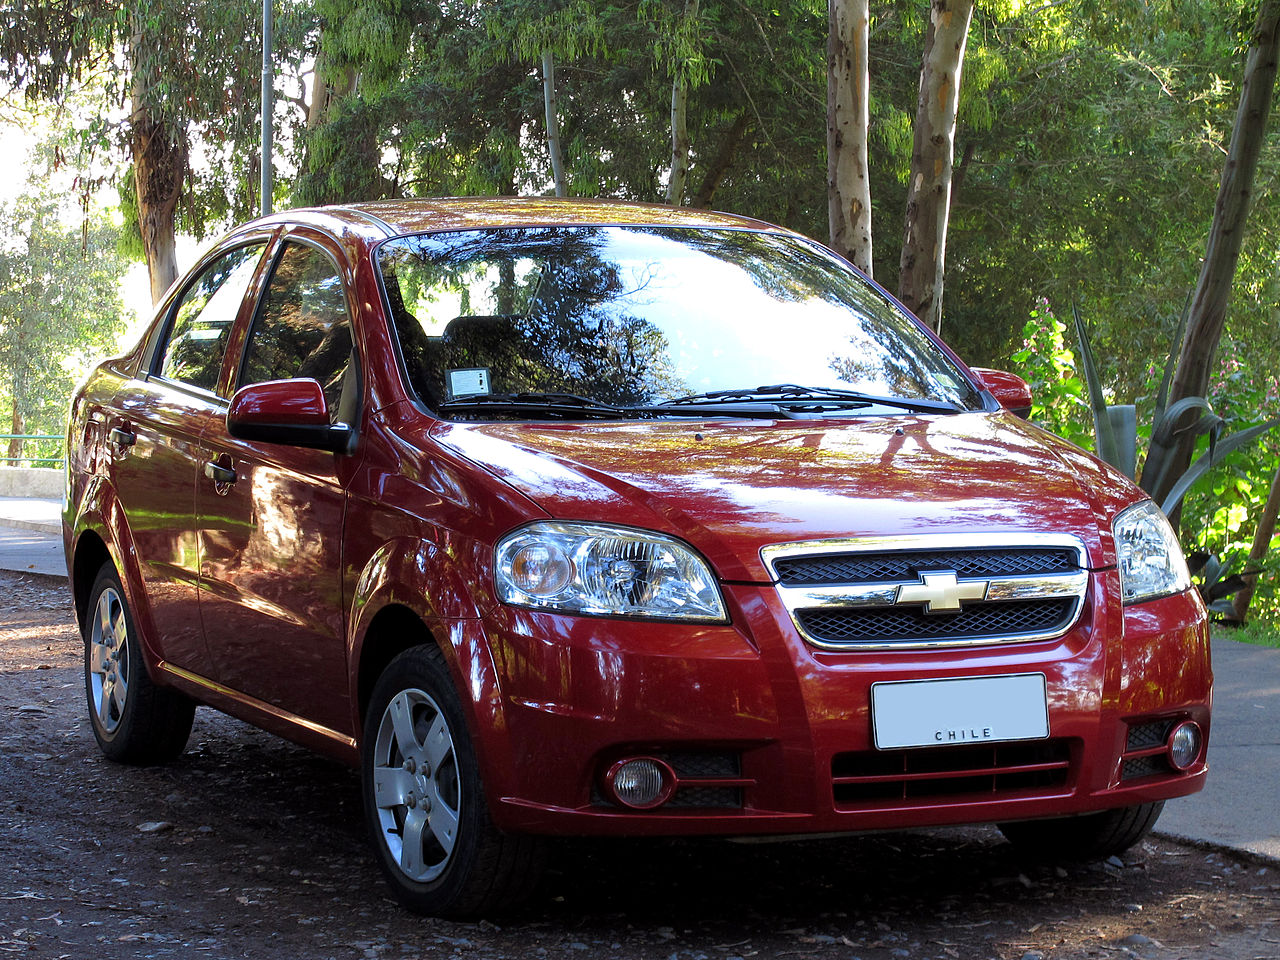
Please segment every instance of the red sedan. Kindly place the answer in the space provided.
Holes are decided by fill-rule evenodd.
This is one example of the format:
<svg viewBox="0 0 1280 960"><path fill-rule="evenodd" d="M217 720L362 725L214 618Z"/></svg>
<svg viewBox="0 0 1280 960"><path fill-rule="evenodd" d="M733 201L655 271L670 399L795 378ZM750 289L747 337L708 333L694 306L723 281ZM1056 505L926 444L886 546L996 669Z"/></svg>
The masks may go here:
<svg viewBox="0 0 1280 960"><path fill-rule="evenodd" d="M1026 420L1027 385L1012 375L971 369L880 289L820 245L761 221L691 210L563 200L385 201L283 214L255 221L219 241L169 293L137 347L98 366L78 392L71 412L64 539L84 639L88 704L103 752L122 763L168 762L183 752L196 704L209 705L361 768L369 832L390 886L409 908L451 917L484 913L530 890L550 835L803 834L994 821L1015 842L1079 856L1121 851L1149 831L1164 801L1202 788L1212 689L1205 614L1166 519L1126 478Z"/></svg>

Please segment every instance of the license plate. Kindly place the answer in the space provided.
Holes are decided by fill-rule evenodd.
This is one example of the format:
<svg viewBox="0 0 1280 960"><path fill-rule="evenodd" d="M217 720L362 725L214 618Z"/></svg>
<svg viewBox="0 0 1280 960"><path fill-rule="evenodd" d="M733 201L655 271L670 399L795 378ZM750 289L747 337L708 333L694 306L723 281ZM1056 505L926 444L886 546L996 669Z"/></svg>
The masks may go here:
<svg viewBox="0 0 1280 960"><path fill-rule="evenodd" d="M1049 737L1045 675L1038 673L992 677L874 683L870 692L875 747L882 750L915 747L943 746L1039 739Z"/></svg>

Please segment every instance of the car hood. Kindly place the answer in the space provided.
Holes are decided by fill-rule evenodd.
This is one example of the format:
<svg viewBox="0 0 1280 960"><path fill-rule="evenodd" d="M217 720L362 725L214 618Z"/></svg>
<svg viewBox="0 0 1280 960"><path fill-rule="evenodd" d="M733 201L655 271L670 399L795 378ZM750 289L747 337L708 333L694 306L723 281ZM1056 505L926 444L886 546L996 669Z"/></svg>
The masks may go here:
<svg viewBox="0 0 1280 960"><path fill-rule="evenodd" d="M1072 533L1083 539L1093 568L1114 564L1111 520L1117 512L1143 496L1125 477L1071 445L1005 412L883 418L860 421L634 421L593 423L439 423L432 432L437 441L503 479L556 519L614 523L658 530L686 539L707 556L726 580L768 580L759 552L764 545L829 538L934 534Z"/></svg>

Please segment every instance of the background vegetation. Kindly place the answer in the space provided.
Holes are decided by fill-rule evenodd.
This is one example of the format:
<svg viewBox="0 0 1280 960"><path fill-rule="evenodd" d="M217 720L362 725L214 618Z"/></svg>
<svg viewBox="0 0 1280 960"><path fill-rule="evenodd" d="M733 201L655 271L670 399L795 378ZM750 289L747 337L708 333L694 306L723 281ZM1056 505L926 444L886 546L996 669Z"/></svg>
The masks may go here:
<svg viewBox="0 0 1280 960"><path fill-rule="evenodd" d="M803 0L278 0L276 206L393 196L553 193L552 150L558 144L567 194L678 202L746 213L827 238L827 4ZM1088 320L1109 401L1136 404L1146 424L1178 324L1199 274L1260 0L979 0L969 29L956 132L942 333L970 363L1017 369L1034 382L1038 420L1089 447L1093 425L1067 324L1073 302ZM9 28L0 40L5 120L78 97L78 108L51 115L57 146L30 160L33 172L74 171L69 231L46 227L41 249L64 244L105 277L122 267L97 241L109 222L89 201L103 181L118 186L122 249L154 259L157 226L168 215L179 230L200 236L251 216L258 205L256 1L84 0L72 6L0 0ZM1209 400L1236 427L1276 416L1280 363L1280 205L1272 202L1280 175L1280 123L1267 132ZM869 165L875 279L896 290L929 0L873 0L868 5ZM1188 497L1181 520L1184 542L1241 565L1280 465L1280 440L1270 435L1212 472ZM36 219L6 214L0 227L6 273L0 273L0 343L40 312L22 249L35 241ZM71 373L21 389L6 371L5 408L31 430L56 432ZM75 333L65 356L105 335L111 300L89 286L74 317L49 306L39 324ZM1279 619L1272 551L1251 615ZM549 137L543 68L554 62L556 137ZM63 260L44 269L69 284L82 282ZM687 140L673 144L673 107L678 102Z"/></svg>

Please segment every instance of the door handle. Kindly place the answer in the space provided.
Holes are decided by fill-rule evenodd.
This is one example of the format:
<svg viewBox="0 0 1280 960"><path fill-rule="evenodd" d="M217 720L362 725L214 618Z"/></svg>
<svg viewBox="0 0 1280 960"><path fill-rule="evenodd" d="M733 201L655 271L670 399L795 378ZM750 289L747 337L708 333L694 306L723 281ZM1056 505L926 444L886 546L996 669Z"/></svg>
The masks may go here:
<svg viewBox="0 0 1280 960"><path fill-rule="evenodd" d="M237 479L237 475L234 469L213 461L204 463L204 472L205 476L216 484L234 484Z"/></svg>
<svg viewBox="0 0 1280 960"><path fill-rule="evenodd" d="M126 428L117 426L112 428L109 432L109 438L112 443L122 448L128 448L133 446L136 442L136 435Z"/></svg>

